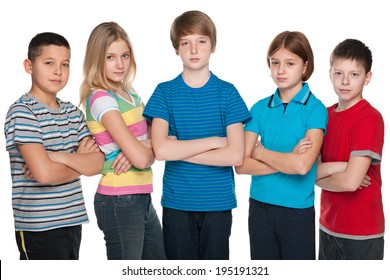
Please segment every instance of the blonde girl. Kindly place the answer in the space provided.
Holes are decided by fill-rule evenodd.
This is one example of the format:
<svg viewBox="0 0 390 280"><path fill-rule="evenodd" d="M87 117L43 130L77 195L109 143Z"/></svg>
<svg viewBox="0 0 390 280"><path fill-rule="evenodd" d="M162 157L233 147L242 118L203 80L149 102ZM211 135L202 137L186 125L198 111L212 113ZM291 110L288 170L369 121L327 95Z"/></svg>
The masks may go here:
<svg viewBox="0 0 390 280"><path fill-rule="evenodd" d="M87 122L88 127L106 158L101 177L95 196L94 205L99 228L103 231L106 245L108 259L165 259L163 244L161 225L151 200L152 184L152 173L151 166L154 161L154 156L148 134L148 125L142 115L144 106L140 97L132 86L136 71L136 64L132 45L128 36L124 29L115 22L104 22L95 27L91 33L87 45L83 69L84 79L81 86L80 102L86 110Z"/></svg>

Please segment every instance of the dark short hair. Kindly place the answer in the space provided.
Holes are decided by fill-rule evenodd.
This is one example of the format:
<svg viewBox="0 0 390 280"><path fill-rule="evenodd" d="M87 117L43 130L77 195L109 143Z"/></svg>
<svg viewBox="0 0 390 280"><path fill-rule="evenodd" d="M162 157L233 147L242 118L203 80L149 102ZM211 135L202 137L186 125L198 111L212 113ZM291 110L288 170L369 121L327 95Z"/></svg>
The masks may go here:
<svg viewBox="0 0 390 280"><path fill-rule="evenodd" d="M70 45L69 43L63 36L56 33L48 32L43 32L45 33L40 33L33 37L30 42L28 48L28 59L33 62L40 55L41 55L43 47L50 45L62 46L68 48L66 49L70 50Z"/></svg>
<svg viewBox="0 0 390 280"><path fill-rule="evenodd" d="M346 39L338 44L331 53L330 58L330 65L332 66L335 60L340 59L347 59L354 60L362 64L365 69L366 73L369 73L371 70L373 59L371 50L362 42L356 39Z"/></svg>

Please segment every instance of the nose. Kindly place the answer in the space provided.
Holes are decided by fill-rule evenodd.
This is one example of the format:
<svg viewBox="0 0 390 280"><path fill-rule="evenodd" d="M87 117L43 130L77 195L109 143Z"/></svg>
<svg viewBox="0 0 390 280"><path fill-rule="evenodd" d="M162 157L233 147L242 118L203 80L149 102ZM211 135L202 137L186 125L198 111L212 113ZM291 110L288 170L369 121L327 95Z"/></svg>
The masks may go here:
<svg viewBox="0 0 390 280"><path fill-rule="evenodd" d="M278 69L278 73L284 73L285 71L285 65L283 63L279 63Z"/></svg>
<svg viewBox="0 0 390 280"><path fill-rule="evenodd" d="M198 48L197 43L191 43L191 50L190 48L191 54L195 54L198 53Z"/></svg>
<svg viewBox="0 0 390 280"><path fill-rule="evenodd" d="M123 62L121 58L117 58L119 59L116 59L116 68L119 69L123 68Z"/></svg>
<svg viewBox="0 0 390 280"><path fill-rule="evenodd" d="M346 74L342 80L342 85L349 85L350 83L348 78L348 74L347 76Z"/></svg>
<svg viewBox="0 0 390 280"><path fill-rule="evenodd" d="M62 74L62 72L61 65L57 65L59 66L55 66L54 73L54 75L58 75L58 76Z"/></svg>

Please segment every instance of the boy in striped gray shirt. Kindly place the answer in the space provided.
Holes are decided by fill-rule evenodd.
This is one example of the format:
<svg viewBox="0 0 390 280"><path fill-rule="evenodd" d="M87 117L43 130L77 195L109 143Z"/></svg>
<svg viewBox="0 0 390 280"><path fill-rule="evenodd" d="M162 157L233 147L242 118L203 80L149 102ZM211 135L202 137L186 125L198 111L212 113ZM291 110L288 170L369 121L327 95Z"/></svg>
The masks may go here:
<svg viewBox="0 0 390 280"><path fill-rule="evenodd" d="M36 35L30 42L28 50L28 57L24 62L25 71L31 75L32 83L31 89L10 106L5 122L6 149L9 153L11 175L12 179L12 202L15 224L16 239L20 254L20 259L78 259L81 239L81 225L88 222L88 218L81 187L80 175L90 176L100 173L105 158L89 134L82 111L69 102L65 102L57 98L57 94L66 84L69 78L70 52L70 46L67 40L60 34L45 32Z"/></svg>

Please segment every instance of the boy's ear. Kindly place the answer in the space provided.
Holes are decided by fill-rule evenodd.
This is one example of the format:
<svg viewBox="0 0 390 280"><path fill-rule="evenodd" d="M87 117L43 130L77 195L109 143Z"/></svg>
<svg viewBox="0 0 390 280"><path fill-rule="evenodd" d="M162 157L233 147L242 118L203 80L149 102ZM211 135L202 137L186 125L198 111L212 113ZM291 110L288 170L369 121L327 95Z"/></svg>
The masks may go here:
<svg viewBox="0 0 390 280"><path fill-rule="evenodd" d="M25 59L23 63L25 71L29 74L33 73L32 72L32 64L30 60L29 59Z"/></svg>
<svg viewBox="0 0 390 280"><path fill-rule="evenodd" d="M372 76L372 72L370 70L370 72L366 74L365 83L365 85L368 85L371 80Z"/></svg>

